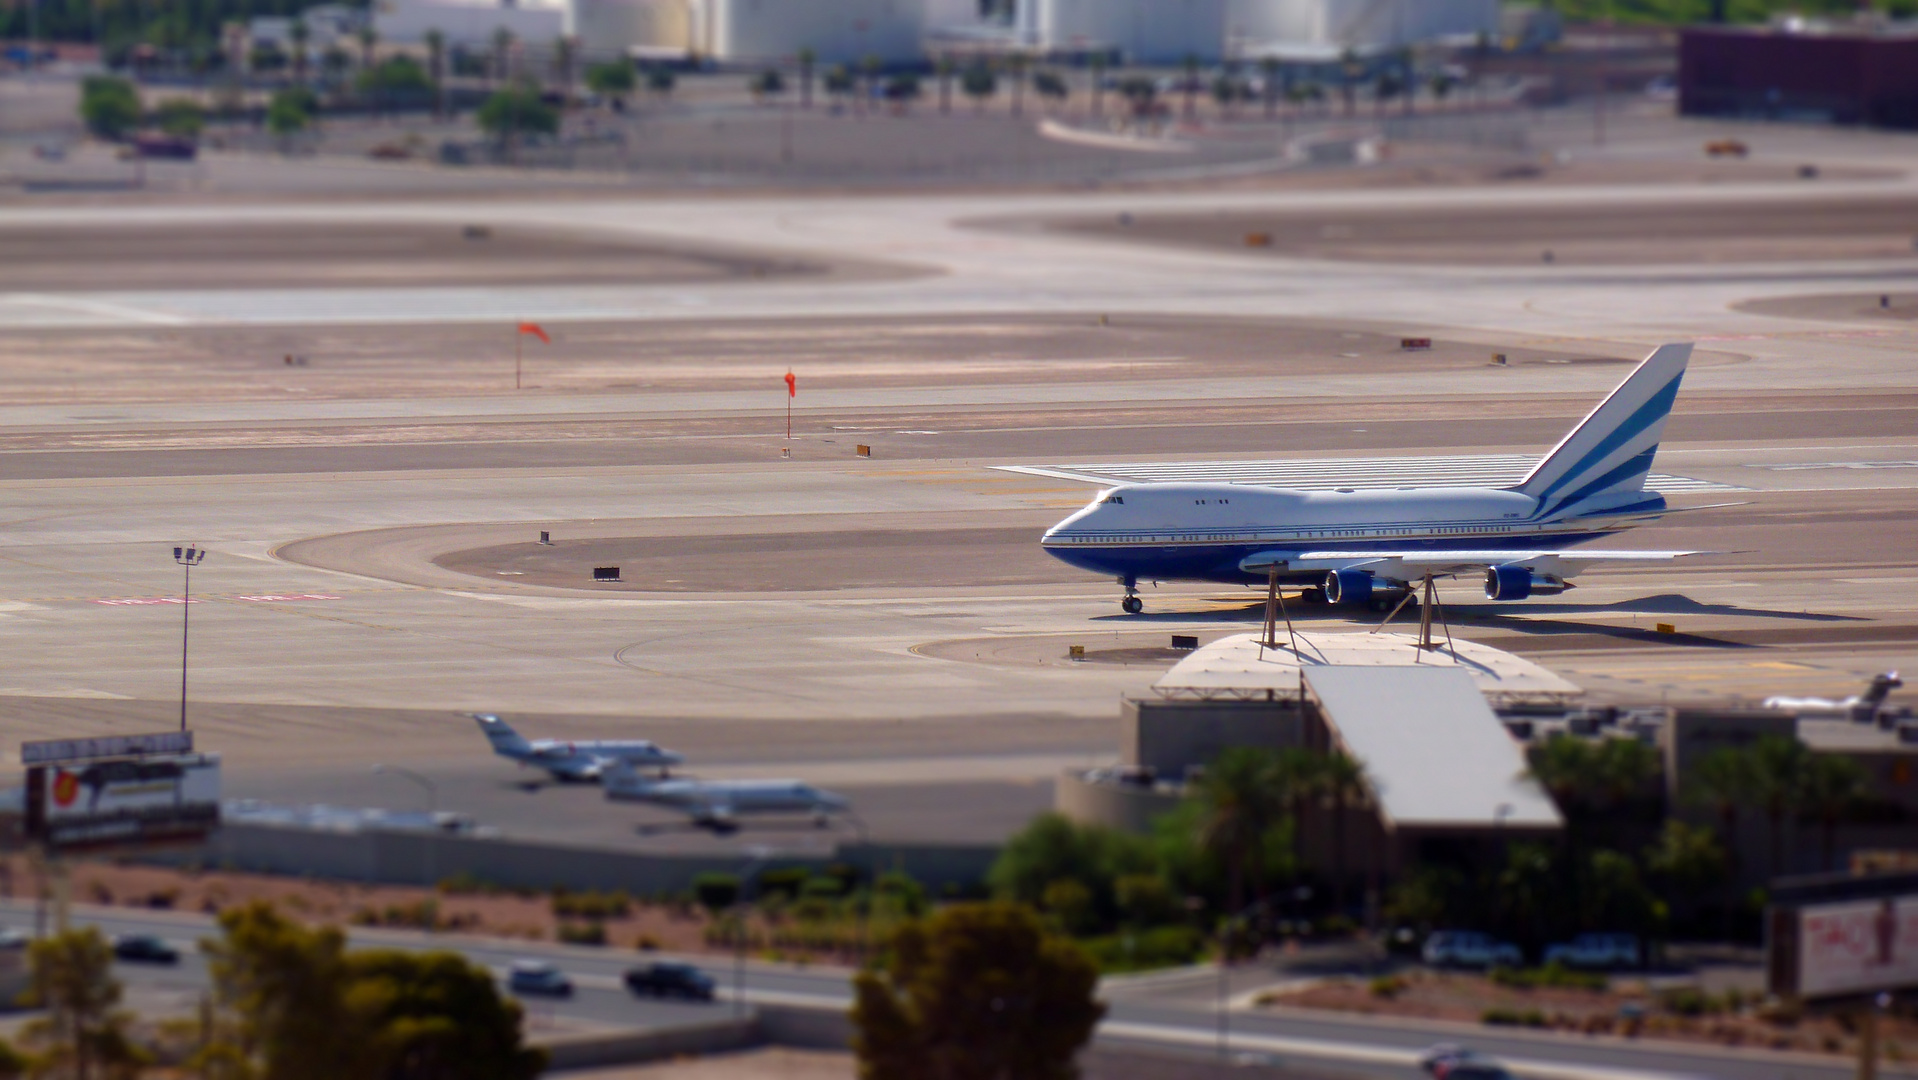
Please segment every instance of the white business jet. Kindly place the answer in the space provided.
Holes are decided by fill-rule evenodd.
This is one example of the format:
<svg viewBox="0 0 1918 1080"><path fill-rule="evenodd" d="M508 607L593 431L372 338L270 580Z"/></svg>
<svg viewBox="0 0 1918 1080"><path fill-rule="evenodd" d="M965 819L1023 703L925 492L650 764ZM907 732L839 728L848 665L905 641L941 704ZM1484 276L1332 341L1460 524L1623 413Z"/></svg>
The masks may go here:
<svg viewBox="0 0 1918 1080"><path fill-rule="evenodd" d="M810 815L816 825L825 826L832 816L850 810L846 797L790 779L714 781L643 776L623 761L610 765L602 775L602 787L608 800L641 802L665 807L686 814L694 825L722 834L738 831L741 816L784 815Z"/></svg>
<svg viewBox="0 0 1918 1080"><path fill-rule="evenodd" d="M565 782L591 782L599 779L607 767L616 762L664 770L683 762L682 756L646 740L613 740L567 741L549 739L527 740L494 714L471 714L497 754L521 765L544 769L557 780Z"/></svg>
<svg viewBox="0 0 1918 1080"><path fill-rule="evenodd" d="M1115 576L1126 592L1121 607L1134 615L1143 609L1136 588L1140 579L1307 585L1307 600L1354 603L1399 599L1424 578L1483 572L1487 598L1504 602L1571 589L1570 578L1592 563L1606 561L1667 561L1700 552L1607 550L1574 548L1674 511L1644 486L1691 353L1690 343L1660 346L1516 485L1508 488L1344 488L1327 492L1215 483L1155 483L1115 486L1045 533L1041 544L1048 553L1079 568Z"/></svg>

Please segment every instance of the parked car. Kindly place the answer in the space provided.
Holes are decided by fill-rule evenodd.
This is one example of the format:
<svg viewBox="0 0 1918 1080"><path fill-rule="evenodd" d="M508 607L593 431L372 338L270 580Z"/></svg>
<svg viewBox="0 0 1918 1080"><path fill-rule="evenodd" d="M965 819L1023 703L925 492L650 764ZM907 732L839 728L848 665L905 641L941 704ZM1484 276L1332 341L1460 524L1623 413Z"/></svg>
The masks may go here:
<svg viewBox="0 0 1918 1080"><path fill-rule="evenodd" d="M121 935L113 941L113 953L117 959L133 962L163 964L176 964L179 959L179 951L160 937L146 934Z"/></svg>
<svg viewBox="0 0 1918 1080"><path fill-rule="evenodd" d="M657 962L634 967L625 972L623 979L628 990L636 996L672 997L708 1001L713 999L716 987L715 979L688 963Z"/></svg>
<svg viewBox="0 0 1918 1080"><path fill-rule="evenodd" d="M566 998L573 994L574 987L570 978L549 962L537 960L518 960L511 965L508 978L508 989L517 994Z"/></svg>
<svg viewBox="0 0 1918 1080"><path fill-rule="evenodd" d="M1577 935L1569 942L1554 944L1545 949L1544 960L1546 964L1557 963L1567 967L1598 969L1641 967L1642 955L1639 941L1635 935L1624 933L1583 933Z"/></svg>
<svg viewBox="0 0 1918 1080"><path fill-rule="evenodd" d="M1524 961L1523 951L1516 945L1498 940L1489 934L1473 931L1455 931L1442 930L1433 932L1426 940L1421 955L1426 964L1439 967L1462 967L1485 968L1497 966L1521 966Z"/></svg>

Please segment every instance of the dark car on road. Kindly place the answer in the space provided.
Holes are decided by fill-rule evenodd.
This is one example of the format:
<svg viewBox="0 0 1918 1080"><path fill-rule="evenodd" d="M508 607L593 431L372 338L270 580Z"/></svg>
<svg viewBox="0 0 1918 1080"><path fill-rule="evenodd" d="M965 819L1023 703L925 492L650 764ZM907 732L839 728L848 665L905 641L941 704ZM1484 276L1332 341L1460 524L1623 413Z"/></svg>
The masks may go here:
<svg viewBox="0 0 1918 1080"><path fill-rule="evenodd" d="M571 978L550 963L538 960L520 960L514 962L510 968L507 982L509 990L516 994L567 998L572 996L574 988Z"/></svg>
<svg viewBox="0 0 1918 1080"><path fill-rule="evenodd" d="M161 938L152 935L138 934L122 936L114 940L113 951L115 958L125 961L160 964L176 964L180 958L178 950Z"/></svg>
<svg viewBox="0 0 1918 1080"><path fill-rule="evenodd" d="M692 1000L711 1001L714 996L716 984L714 979L690 964L665 962L636 966L625 973L623 982L634 996L674 997Z"/></svg>

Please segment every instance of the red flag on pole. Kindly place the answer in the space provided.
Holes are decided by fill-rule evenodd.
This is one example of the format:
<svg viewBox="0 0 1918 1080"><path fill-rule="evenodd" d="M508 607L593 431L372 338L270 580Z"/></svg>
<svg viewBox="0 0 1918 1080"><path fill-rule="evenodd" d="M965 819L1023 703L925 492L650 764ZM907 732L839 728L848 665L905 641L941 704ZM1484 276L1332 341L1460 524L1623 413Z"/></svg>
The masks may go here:
<svg viewBox="0 0 1918 1080"><path fill-rule="evenodd" d="M521 322L518 326L518 333L522 335L532 335L538 337L542 342L551 345L551 339L539 324L528 322Z"/></svg>
<svg viewBox="0 0 1918 1080"><path fill-rule="evenodd" d="M796 397L796 378L793 372L789 370L784 377L789 393L789 398Z"/></svg>

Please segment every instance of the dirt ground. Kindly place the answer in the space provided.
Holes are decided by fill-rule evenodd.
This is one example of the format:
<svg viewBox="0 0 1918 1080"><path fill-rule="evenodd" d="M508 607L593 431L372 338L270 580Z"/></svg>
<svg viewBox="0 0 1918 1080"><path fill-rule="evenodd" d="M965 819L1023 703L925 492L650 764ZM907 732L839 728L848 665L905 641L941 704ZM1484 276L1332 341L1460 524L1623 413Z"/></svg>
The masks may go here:
<svg viewBox="0 0 1918 1080"><path fill-rule="evenodd" d="M332 882L221 871L201 872L103 862L78 862L70 869L74 902L213 914L257 900L271 901L284 913L312 924L344 924L437 930L528 940L555 940L560 924L550 894L522 892L436 892L425 888ZM698 908L634 903L628 915L604 920L608 947L647 947L676 952L704 952L705 915ZM23 856L0 860L0 876L9 895L34 896L39 875ZM430 918L422 903L431 900L435 906Z"/></svg>
<svg viewBox="0 0 1918 1080"><path fill-rule="evenodd" d="M1551 987L1518 988L1501 986L1478 974L1414 972L1398 976L1391 993L1380 993L1381 984L1357 978L1334 978L1261 996L1258 1004L1488 1024L1492 1015L1502 1012L1501 1023L1597 1036L1643 1037L1792 1051L1856 1055L1857 1032L1849 1016L1789 1013L1764 1006L1757 996L1687 995L1685 991L1656 990L1639 978L1616 978L1603 990ZM1887 1018L1880 1032L1885 1059L1894 1062L1918 1060L1918 1018L1906 1015Z"/></svg>

